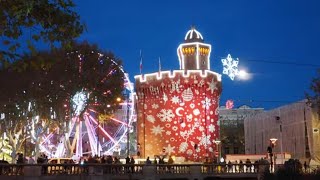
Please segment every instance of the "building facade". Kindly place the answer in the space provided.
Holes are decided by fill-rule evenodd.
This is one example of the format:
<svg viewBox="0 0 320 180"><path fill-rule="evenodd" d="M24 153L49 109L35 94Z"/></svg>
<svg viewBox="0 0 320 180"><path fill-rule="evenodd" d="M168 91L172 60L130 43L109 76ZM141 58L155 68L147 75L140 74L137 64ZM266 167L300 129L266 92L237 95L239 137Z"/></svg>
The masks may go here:
<svg viewBox="0 0 320 180"><path fill-rule="evenodd" d="M244 123L244 119L248 117L253 116L264 111L264 109L262 108L252 108L246 105L245 105L240 106L240 107L232 109L228 109L224 106L221 106L219 112L220 131L221 147L221 154L223 157L227 154L244 154L246 153L245 148L245 140Z"/></svg>
<svg viewBox="0 0 320 180"><path fill-rule="evenodd" d="M221 92L221 75L210 70L210 61L211 45L204 43L202 35L195 29L193 28L186 33L184 43L180 44L177 50L180 66L180 70L168 71L161 71L149 74L135 76L136 83L137 103L137 134L140 153L141 157L152 157L156 155L173 155L177 157L182 157L188 160L195 161L203 160L206 157L211 156L216 147L213 141L219 137L218 114L219 100Z"/></svg>
<svg viewBox="0 0 320 180"><path fill-rule="evenodd" d="M246 152L252 154L267 154L267 149L270 144L270 139L273 138L277 139L277 140L273 149L273 153L280 154L287 153L291 154L291 157L303 161L314 160L312 161L320 162L320 141L319 132L320 124L318 112L305 100L267 111L245 119L244 123L245 129L245 142Z"/></svg>

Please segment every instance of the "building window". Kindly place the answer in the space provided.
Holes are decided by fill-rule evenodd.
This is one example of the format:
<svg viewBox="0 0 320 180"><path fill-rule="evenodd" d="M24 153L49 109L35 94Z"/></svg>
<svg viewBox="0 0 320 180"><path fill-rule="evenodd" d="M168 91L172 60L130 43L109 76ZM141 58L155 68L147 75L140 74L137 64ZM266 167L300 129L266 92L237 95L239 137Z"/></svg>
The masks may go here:
<svg viewBox="0 0 320 180"><path fill-rule="evenodd" d="M238 147L234 147L234 154L239 154L239 148Z"/></svg>
<svg viewBox="0 0 320 180"><path fill-rule="evenodd" d="M224 148L225 154L230 154L229 149L229 147L226 147Z"/></svg>

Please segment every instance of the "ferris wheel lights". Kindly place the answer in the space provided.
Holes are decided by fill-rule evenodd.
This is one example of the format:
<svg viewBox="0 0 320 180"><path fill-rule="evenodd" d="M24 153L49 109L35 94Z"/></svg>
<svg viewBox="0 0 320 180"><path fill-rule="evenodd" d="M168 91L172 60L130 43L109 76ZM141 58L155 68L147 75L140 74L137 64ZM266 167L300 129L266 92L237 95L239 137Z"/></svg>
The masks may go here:
<svg viewBox="0 0 320 180"><path fill-rule="evenodd" d="M102 92L102 96L107 98L114 96L112 102L104 104L98 100L93 92L97 90L94 89L83 88L77 92L71 98L66 98L64 102L61 106L66 110L65 119L70 119L70 121L64 123L64 127L69 129L61 140L56 142L59 143L58 147L49 146L51 144L52 133L47 136L46 135L41 139L44 139L40 145L41 151L48 155L50 157L61 157L66 155L64 153L67 149L64 142L68 139L72 139L74 146L73 153L75 151L77 160L82 154L91 152L91 155L102 154L112 154L117 148L115 147L121 143L125 143L122 141L126 138L127 132L132 132L133 128L131 123L136 121L133 105L135 101L133 94L134 94L133 83L130 82L129 75L125 73L122 66L117 63L114 59L101 53L97 53L98 56L98 65L104 65L107 61L111 61L112 65L119 68L118 69L107 72L106 76L113 75L119 71L124 74L124 90L130 94L124 97L120 95L119 97L113 95L112 91L107 89ZM75 54L79 61L79 71L82 72L82 63L86 61L86 55L81 54L77 54L80 51L74 51L66 54ZM104 119L109 120L104 122L100 120L100 116L104 114L96 110L96 106L104 106L106 115L105 115ZM127 112L127 118L124 118L121 114L124 108L122 106L126 106L129 110ZM112 128L105 128L108 123L112 124ZM119 105L123 108L119 109L110 109L113 107L118 107ZM59 86L64 89L63 85ZM0 112L0 119L2 118ZM93 51L90 53L96 53ZM53 130L58 131L59 129Z"/></svg>

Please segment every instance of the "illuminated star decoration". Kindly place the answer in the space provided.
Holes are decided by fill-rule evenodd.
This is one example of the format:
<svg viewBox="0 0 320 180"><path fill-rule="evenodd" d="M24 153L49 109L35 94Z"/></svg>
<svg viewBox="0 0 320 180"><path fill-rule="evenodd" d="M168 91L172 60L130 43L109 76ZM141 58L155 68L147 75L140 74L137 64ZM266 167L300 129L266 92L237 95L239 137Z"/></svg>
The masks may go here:
<svg viewBox="0 0 320 180"><path fill-rule="evenodd" d="M229 76L231 80L234 80L235 76L239 74L238 65L239 61L237 57L237 60L233 59L229 53L226 59L221 59L223 66L223 74L225 74Z"/></svg>

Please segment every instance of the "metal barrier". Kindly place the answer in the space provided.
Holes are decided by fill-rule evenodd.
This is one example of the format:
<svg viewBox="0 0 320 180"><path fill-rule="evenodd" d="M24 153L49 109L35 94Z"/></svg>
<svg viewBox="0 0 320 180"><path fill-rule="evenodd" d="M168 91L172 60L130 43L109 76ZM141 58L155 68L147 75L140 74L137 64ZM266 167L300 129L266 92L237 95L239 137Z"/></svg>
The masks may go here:
<svg viewBox="0 0 320 180"><path fill-rule="evenodd" d="M242 164L169 164L153 164L149 165L139 164L130 165L124 164L78 164L0 164L0 176L39 176L44 175L48 176L59 175L141 175L148 174L159 175L174 174L178 175L181 174L188 175L196 173L197 174L207 175L228 174L256 174L260 173L269 168L269 165L263 164L252 164L248 165ZM306 169L302 168L302 172L308 174L314 174L320 172L320 166L311 166ZM277 168L281 168L279 165Z"/></svg>

